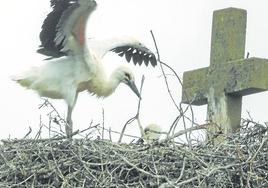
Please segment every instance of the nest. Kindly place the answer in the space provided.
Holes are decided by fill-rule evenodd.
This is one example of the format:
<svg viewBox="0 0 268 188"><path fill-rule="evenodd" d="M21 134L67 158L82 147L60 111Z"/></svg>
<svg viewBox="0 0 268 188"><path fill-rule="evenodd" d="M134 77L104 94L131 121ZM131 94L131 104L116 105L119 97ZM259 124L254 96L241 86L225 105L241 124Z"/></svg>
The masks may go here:
<svg viewBox="0 0 268 188"><path fill-rule="evenodd" d="M95 139L96 140L84 139L76 139L69 141L64 139L60 140L10 140L2 141L0 148L0 187L163 187L268 187L268 146L267 142L268 138L267 133L268 127L248 120L243 122L240 132L226 136L225 141L217 145L213 145L211 141L205 142L195 146L179 145L173 141L150 144L121 144L113 143L107 140Z"/></svg>

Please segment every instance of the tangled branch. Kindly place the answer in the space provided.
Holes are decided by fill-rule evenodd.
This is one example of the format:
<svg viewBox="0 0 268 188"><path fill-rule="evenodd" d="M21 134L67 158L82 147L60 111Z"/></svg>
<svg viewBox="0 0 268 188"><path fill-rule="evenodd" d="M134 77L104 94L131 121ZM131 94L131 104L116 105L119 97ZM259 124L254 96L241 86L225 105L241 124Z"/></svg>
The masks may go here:
<svg viewBox="0 0 268 188"><path fill-rule="evenodd" d="M211 142L204 143L194 146L190 149L186 146L181 146L165 143L150 145L124 144L113 143L107 140L75 139L71 142L65 139L59 140L21 140L19 143L11 140L2 141L0 148L0 187L162 187L268 187L268 166L267 162L268 150L268 137L267 135L268 127L248 120L244 120L241 131L238 133L230 135L226 135L226 141L215 147Z"/></svg>

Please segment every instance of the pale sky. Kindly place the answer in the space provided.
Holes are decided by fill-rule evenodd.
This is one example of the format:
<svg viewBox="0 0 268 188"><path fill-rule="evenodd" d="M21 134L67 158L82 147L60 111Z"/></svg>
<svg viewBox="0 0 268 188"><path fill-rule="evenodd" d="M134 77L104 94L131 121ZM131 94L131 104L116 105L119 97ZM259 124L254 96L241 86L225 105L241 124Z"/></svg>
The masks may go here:
<svg viewBox="0 0 268 188"><path fill-rule="evenodd" d="M124 35L133 36L147 45L155 53L153 42L149 31L153 30L157 40L162 60L174 68L181 77L184 71L205 67L209 65L210 46L212 15L214 10L233 7L246 9L248 13L246 51L250 52L250 56L268 58L268 22L267 0L201 0L170 0L166 1L148 0L99 0L97 9L92 15L88 24L87 37L92 38L106 38L119 37ZM31 126L35 132L38 128L40 115L45 123L47 111L37 109L42 101L36 93L26 89L10 80L10 76L16 74L33 66L37 66L43 63L44 56L37 54L36 50L39 44L39 33L43 20L50 11L50 5L49 0L14 0L1 2L0 13L1 28L0 33L1 40L0 47L1 58L0 81L1 86L0 109L1 125L0 138L22 138ZM102 107L105 112L105 126L114 130L121 130L125 122L131 117L135 115L138 101L137 97L124 85L120 85L114 94L108 98L103 100L90 96L85 92L80 94L73 114L74 130L86 128L91 121L98 123L102 123ZM139 88L141 75L145 74L144 90L142 94L141 119L143 125L150 123L157 123L166 131L178 114L169 97L161 74L160 67L152 68L137 67L131 66L136 75L136 81ZM247 110L255 120L261 122L267 121L268 91L243 98L242 117L248 117ZM194 107L195 119L197 123L203 124L206 119L206 106ZM181 87L171 75L170 79L172 92L179 104L181 98ZM111 53L104 58L105 64L114 65L125 63L125 60ZM63 117L66 113L64 102L60 100L50 100ZM127 128L127 133L139 135L138 127L134 125ZM179 129L183 128L181 123Z"/></svg>

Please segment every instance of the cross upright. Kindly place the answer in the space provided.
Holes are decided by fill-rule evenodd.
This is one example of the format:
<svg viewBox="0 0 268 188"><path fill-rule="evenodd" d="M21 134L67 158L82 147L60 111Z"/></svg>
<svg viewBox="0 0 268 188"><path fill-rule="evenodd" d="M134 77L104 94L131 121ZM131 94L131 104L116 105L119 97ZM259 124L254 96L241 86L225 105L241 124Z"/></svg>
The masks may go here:
<svg viewBox="0 0 268 188"><path fill-rule="evenodd" d="M205 68L184 72L183 77L182 102L185 103L195 105L201 105L208 104L207 113L207 119L218 126L214 126L210 131L215 132L219 130L218 127L225 133L233 132L239 129L241 117L242 98L243 96L268 90L268 59L252 58L244 59L245 51L246 27L246 10L234 8L225 9L214 11L213 16L210 59L210 66Z"/></svg>

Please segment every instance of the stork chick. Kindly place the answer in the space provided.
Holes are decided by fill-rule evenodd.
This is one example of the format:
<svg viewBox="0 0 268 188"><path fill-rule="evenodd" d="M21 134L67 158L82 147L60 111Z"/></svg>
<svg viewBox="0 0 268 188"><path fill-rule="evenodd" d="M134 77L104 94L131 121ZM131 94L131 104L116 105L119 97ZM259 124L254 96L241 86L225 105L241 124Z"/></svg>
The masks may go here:
<svg viewBox="0 0 268 188"><path fill-rule="evenodd" d="M121 66L114 70L109 79L106 76L102 62L102 58L107 52L111 51L117 53L120 57L124 56L128 62L133 61L135 65L144 63L147 66L150 62L152 66L156 66L157 62L153 53L140 42L132 38L111 39L106 42L102 42L96 45L96 41L90 40L88 46L86 39L86 25L89 15L96 9L97 3L93 0L50 0L52 9L44 21L40 35L41 44L37 52L42 54L48 56L46 63L39 67L33 67L28 71L12 78L23 86L29 89L35 90L40 96L55 99L64 99L68 107L66 131L67 137L71 138L73 129L72 112L77 100L78 92L86 91L99 97L106 97L112 94L120 83L125 83L139 98L140 95L135 83L134 75L131 70L126 67Z"/></svg>
<svg viewBox="0 0 268 188"><path fill-rule="evenodd" d="M156 124L151 124L147 125L144 129L144 134L143 138L146 142L147 143L149 144L155 142L153 141L158 141L161 135L161 132L162 130L160 126Z"/></svg>

